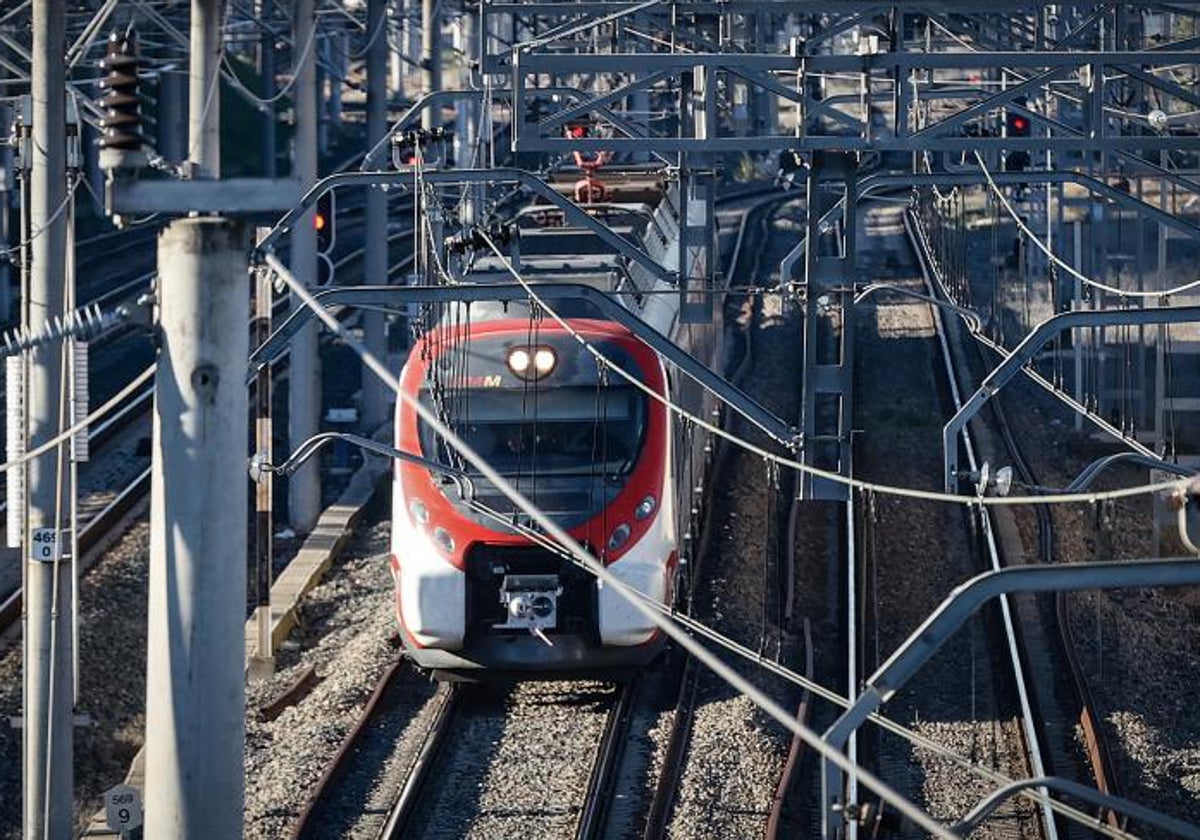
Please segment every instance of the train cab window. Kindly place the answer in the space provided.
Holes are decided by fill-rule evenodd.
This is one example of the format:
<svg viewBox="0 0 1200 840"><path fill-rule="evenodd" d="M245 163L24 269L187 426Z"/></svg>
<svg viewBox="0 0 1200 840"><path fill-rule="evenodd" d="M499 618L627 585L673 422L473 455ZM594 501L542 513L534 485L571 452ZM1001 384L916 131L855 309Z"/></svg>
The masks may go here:
<svg viewBox="0 0 1200 840"><path fill-rule="evenodd" d="M631 472L640 451L646 424L646 396L632 387L581 388L571 387L537 391L472 389L460 404L462 417L451 422L454 431L503 475L594 476L598 474L620 476ZM444 446L431 429L421 423L421 445L427 457L432 453L444 461Z"/></svg>

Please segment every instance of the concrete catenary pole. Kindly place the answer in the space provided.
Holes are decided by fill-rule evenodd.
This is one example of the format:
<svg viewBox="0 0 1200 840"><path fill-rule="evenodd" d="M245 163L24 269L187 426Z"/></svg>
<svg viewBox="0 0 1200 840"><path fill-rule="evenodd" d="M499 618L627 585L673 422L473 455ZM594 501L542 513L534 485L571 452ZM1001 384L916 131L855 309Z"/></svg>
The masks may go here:
<svg viewBox="0 0 1200 840"><path fill-rule="evenodd" d="M293 143L293 175L307 188L317 179L317 93L315 83L315 45L308 46L315 36L314 0L297 0L293 7L294 31L293 36L294 56L305 56L296 69L295 100L295 129ZM289 440L292 451L318 432L321 404L321 384L317 326L313 320L293 339L289 364ZM302 534L310 531L316 523L320 510L320 485L318 462L314 459L309 461L291 477L288 487L289 516L292 527ZM297 223L291 238L290 269L299 281L311 287L316 283L317 262L314 211L309 211ZM295 300L293 307L303 306Z"/></svg>
<svg viewBox="0 0 1200 840"><path fill-rule="evenodd" d="M247 239L242 223L213 217L177 219L161 234L158 247L161 345L156 376L151 497L151 560L149 585L145 836L193 840L242 837L244 784L244 629L247 566L246 443L248 400L244 379L248 348Z"/></svg>
<svg viewBox="0 0 1200 840"><path fill-rule="evenodd" d="M73 685L71 564L61 559L62 529L72 496L65 454L60 446L29 463L27 473L28 500L25 542L24 752L24 836L30 840L71 838L74 826L73 787ZM32 122L30 202L30 268L26 323L34 332L63 313L65 305L66 212L65 46L65 4L59 0L35 0L32 11L33 41L31 76ZM26 392L28 447L33 448L56 436L66 419L61 347L52 345L33 350L28 356L28 383Z"/></svg>
<svg viewBox="0 0 1200 840"><path fill-rule="evenodd" d="M246 425L249 400L243 378L248 348L247 330L234 327L248 322L247 264L248 240L242 223L213 217L178 218L161 234L158 242L160 350L155 380L147 659L145 837L197 838L241 837L244 788L244 622L247 558L247 499L236 490L246 487ZM189 160L200 177L219 178L219 90L216 83L220 45L221 0L192 0Z"/></svg>
<svg viewBox="0 0 1200 840"><path fill-rule="evenodd" d="M367 62L367 149L372 148L383 136L387 129L387 0L369 0L367 22L368 51ZM387 196L379 188L368 188L366 199L365 283L386 285L388 256L387 235ZM362 421L366 429L373 430L386 420L390 393L378 378L364 373L362 391ZM364 341L366 348L379 359L386 359L387 348L384 313L366 311L363 315Z"/></svg>
<svg viewBox="0 0 1200 840"><path fill-rule="evenodd" d="M191 45L189 69L189 123L188 160L193 162L199 177L220 178L220 110L219 71L222 47L221 36L221 0L191 0Z"/></svg>
<svg viewBox="0 0 1200 840"><path fill-rule="evenodd" d="M441 30L440 3L436 0L422 0L422 43L423 93L435 92L442 88L441 73ZM428 129L440 125L440 108L429 108L423 113L422 120L423 128Z"/></svg>

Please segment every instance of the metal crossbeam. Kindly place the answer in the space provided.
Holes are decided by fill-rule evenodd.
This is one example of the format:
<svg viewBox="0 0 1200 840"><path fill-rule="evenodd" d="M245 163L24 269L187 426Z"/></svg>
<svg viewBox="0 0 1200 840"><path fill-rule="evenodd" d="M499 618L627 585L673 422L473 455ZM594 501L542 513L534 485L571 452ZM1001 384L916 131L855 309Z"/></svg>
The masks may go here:
<svg viewBox="0 0 1200 840"><path fill-rule="evenodd" d="M537 174L514 168L479 169L425 170L420 172L421 179L430 184L483 184L518 183L563 212L570 225L585 229L595 235L617 253L641 265L655 278L670 282L676 279L675 274L666 270L648 253L589 214L578 205L558 193ZM392 186L411 187L418 173L414 167L403 167L395 171L337 173L317 181L292 209L279 220L257 247L260 252L269 251L326 192L340 187L355 186Z"/></svg>
<svg viewBox="0 0 1200 840"><path fill-rule="evenodd" d="M763 431L780 442L790 446L795 436L795 429L733 384L714 372L604 292L586 285L569 283L548 283L535 285L538 297L547 300L569 300L590 303L605 317L626 327L677 368L724 401L734 406ZM403 312L408 304L431 303L529 301L529 291L519 284L461 284L453 286L367 286L326 290L316 294L315 299L324 306L390 307ZM272 333L271 337L250 354L247 381L251 381L258 369L279 359L292 338L315 316L309 308L297 309Z"/></svg>

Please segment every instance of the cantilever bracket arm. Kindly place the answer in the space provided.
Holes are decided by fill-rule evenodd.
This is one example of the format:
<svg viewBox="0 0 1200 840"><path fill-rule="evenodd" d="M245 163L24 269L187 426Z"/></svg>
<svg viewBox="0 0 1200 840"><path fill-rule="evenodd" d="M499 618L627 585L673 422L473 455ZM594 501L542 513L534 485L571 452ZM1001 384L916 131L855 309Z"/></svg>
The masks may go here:
<svg viewBox="0 0 1200 840"><path fill-rule="evenodd" d="M965 838L1007 800L1021 791L1030 788L1048 788L1076 797L1112 811L1125 814L1140 822L1191 840L1200 840L1200 829L1194 826L1121 797L1115 796L1067 779L1053 776L1049 777L1021 779L996 789L951 829Z"/></svg>
<svg viewBox="0 0 1200 840"><path fill-rule="evenodd" d="M963 318L967 323L972 332L981 332L983 324L978 313L970 309L939 298L921 293L911 289L888 283L870 283L857 292L853 300L856 305L875 292L885 290L927 302L954 312Z"/></svg>
<svg viewBox="0 0 1200 840"><path fill-rule="evenodd" d="M1029 170L1022 172L992 172L992 178L998 185L1011 185L1031 183L1073 183L1132 208L1155 221L1173 228L1193 239L1200 239L1200 227L1126 193L1096 178L1081 173L1062 171ZM927 185L948 186L967 186L979 184L983 179L978 168L957 168L943 172L900 174L877 174L866 176L857 183L860 196L876 189L892 187L918 187Z"/></svg>
<svg viewBox="0 0 1200 840"><path fill-rule="evenodd" d="M447 475L457 479L464 479L468 477L463 471L355 434L338 432L326 432L317 434L303 442L285 461L277 465L268 464L257 454L250 460L250 474L253 481L259 483L271 475L290 476L314 455L331 442L341 440L374 454L415 464L433 472Z"/></svg>
<svg viewBox="0 0 1200 840"><path fill-rule="evenodd" d="M1142 587L1172 587L1200 584L1200 558L1167 559L1080 563L1076 564L1015 566L980 574L957 587L870 677L856 699L823 734L823 740L838 750L844 750L851 735L907 682L965 622L990 600L1006 594ZM840 770L822 758L822 783L826 825L835 824L835 817L829 811L840 789Z"/></svg>
<svg viewBox="0 0 1200 840"><path fill-rule="evenodd" d="M617 233L547 185L537 174L515 168L426 170L419 175L426 183L439 184L517 183L562 211L570 225L588 230L616 252L641 265L654 277L669 282L675 282L676 275L666 269L645 251ZM278 220L266 237L258 245L256 251L260 254L273 250L276 243L328 191L345 186L411 186L418 174L414 167L404 167L394 171L336 173L319 180L307 191L296 205Z"/></svg>
<svg viewBox="0 0 1200 840"><path fill-rule="evenodd" d="M735 385L716 373L601 290L581 284L569 283L540 283L535 286L537 296L546 301L561 300L584 301L592 305L606 318L623 325L669 362L704 388L732 406L767 434L791 450L795 445L797 430L767 409ZM341 306L391 308L401 312L411 303L444 303L483 301L504 302L527 302L531 296L524 286L513 284L465 284L453 286L364 286L329 289L314 295L316 302L325 307ZM315 315L311 309L305 307L294 310L264 343L253 350L249 358L247 384L251 383L260 368L277 360L284 352L291 339Z"/></svg>
<svg viewBox="0 0 1200 840"><path fill-rule="evenodd" d="M1044 320L1031 331L1005 360L985 378L978 389L946 424L943 430L944 464L944 489L948 492L955 492L955 478L958 468L958 439L966 425L993 395L999 392L1044 346L1063 330L1080 327L1200 322L1200 306L1181 306L1122 310L1080 310L1060 314Z"/></svg>

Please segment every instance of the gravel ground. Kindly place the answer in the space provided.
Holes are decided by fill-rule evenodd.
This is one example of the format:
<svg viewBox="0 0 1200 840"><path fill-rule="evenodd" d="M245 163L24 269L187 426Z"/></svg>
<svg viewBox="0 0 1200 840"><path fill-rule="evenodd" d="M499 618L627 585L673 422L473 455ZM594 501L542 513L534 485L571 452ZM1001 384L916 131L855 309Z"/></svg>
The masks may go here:
<svg viewBox="0 0 1200 840"><path fill-rule="evenodd" d="M485 690L469 692L445 746L447 751L434 771L435 789L427 793L409 835L424 838L509 838L520 836L571 838L583 802L597 745L615 696L611 684L588 682L528 682L516 685L498 697Z"/></svg>
<svg viewBox="0 0 1200 840"><path fill-rule="evenodd" d="M856 474L865 479L902 486L935 487L941 484L942 367L929 308L904 299L894 305L884 293L859 314L855 427L865 429L856 448ZM872 672L956 585L980 570L971 548L963 508L881 497L864 501L865 572L871 592L864 607L873 623L865 649L864 672ZM957 753L1015 778L1028 774L1020 749L1009 681L1002 648L993 653L985 620L977 617L942 649L884 709L885 714L922 732ZM946 761L869 728L861 743L875 755L882 776L940 819L958 818L989 791L992 785ZM900 207L867 209L860 265L871 277L924 292L900 219ZM1036 837L1037 823L1028 804L1007 805L973 837Z"/></svg>
<svg viewBox="0 0 1200 840"><path fill-rule="evenodd" d="M278 657L275 676L247 688L246 838L275 838L287 833L301 812L310 791L356 719L381 675L397 654L390 639L394 631L390 601L392 586L387 564L388 522L368 516L327 578L305 597L298 629ZM258 710L283 692L304 666L315 665L320 682L302 702L290 708L273 721L267 721Z"/></svg>
<svg viewBox="0 0 1200 840"><path fill-rule="evenodd" d="M1200 825L1200 711L1186 699L1200 682L1200 588L1071 594L1066 597L1075 642L1116 768L1121 795ZM1005 388L1005 404L1019 439L1043 484L1063 487L1094 459L1122 450L1085 421L1082 431L1076 431L1070 409L1021 376ZM1062 562L1150 557L1158 552L1152 524L1153 512L1149 497L1136 497L1098 508L1090 505L1054 506L1057 559ZM1135 486L1148 481L1146 470L1121 467L1106 471L1097 487ZM1187 266L1195 266L1195 254L1169 253L1168 284L1186 279ZM970 245L978 263L986 262L991 233L985 229L973 237ZM1174 372L1181 382L1198 371L1194 356L1184 356L1175 362ZM1034 545L1032 516L1019 519L1026 545ZM977 299L986 301L991 289L980 280L972 284ZM1072 365L1069 358L1060 367L1066 389L1071 388ZM1180 553L1167 527L1165 554ZM1055 372L1052 358L1038 364L1044 375ZM1010 324L1018 320L1011 310L1005 319ZM1185 248L1186 243L1172 241L1172 248ZM1180 429L1186 439L1188 423Z"/></svg>
<svg viewBox="0 0 1200 840"><path fill-rule="evenodd" d="M749 701L707 672L699 674L693 723L668 832L671 837L741 837L762 834L791 737ZM769 485L767 468L761 460L731 447L722 453L713 481L713 508L709 514L704 559L693 611L698 620L756 650L762 642L768 655L775 655L778 636L778 581L773 556L786 530L787 509L781 489ZM752 376L746 377L742 387L781 417L798 416L795 363L800 347L799 317L795 309L784 309L779 296L767 296L752 306L744 303L739 314L740 329L752 331ZM794 242L793 220L772 221L772 234L788 229L787 235L773 235L771 247L764 248L759 269L767 273ZM794 693L781 681L765 678L761 670L741 663L737 668L789 707L795 704ZM733 432L763 442L746 424L734 419ZM665 738L669 727L659 730Z"/></svg>
<svg viewBox="0 0 1200 840"><path fill-rule="evenodd" d="M102 791L123 779L129 764L142 742L144 727L144 707L148 538L148 523L135 525L84 579L80 591L81 623L80 680L79 712L90 717L93 725L76 730L75 757L76 817L81 830L92 813L101 806ZM4 726L0 730L0 837L20 837L21 811L21 730ZM0 713L7 719L21 715L21 645L11 645L0 659Z"/></svg>

